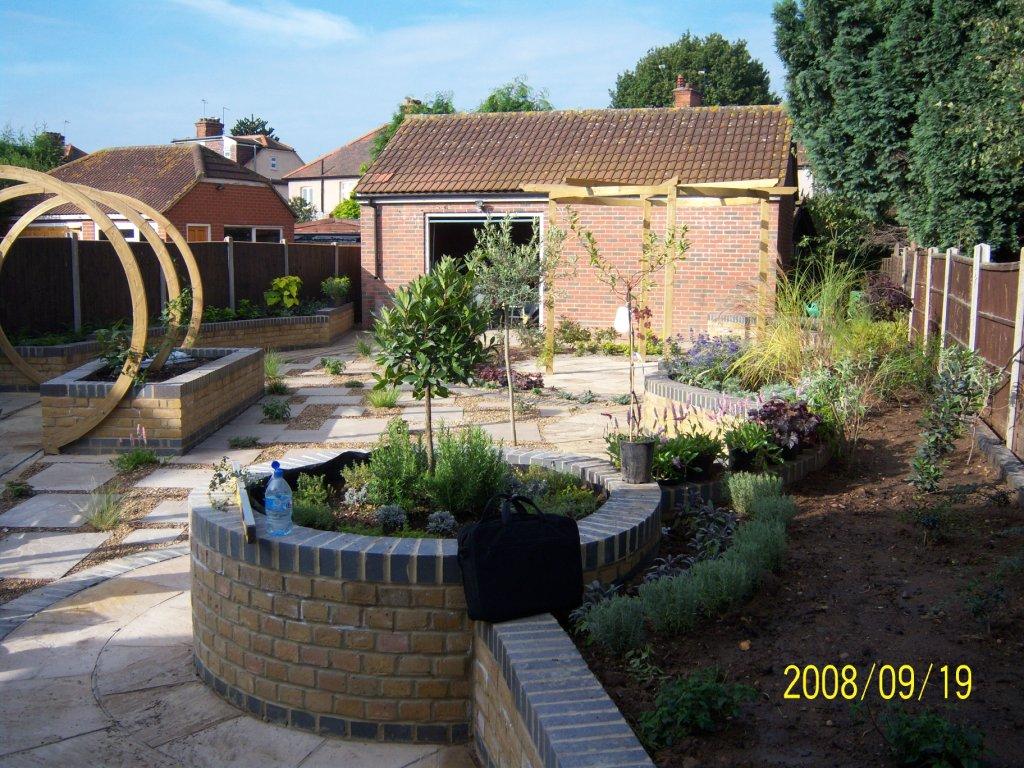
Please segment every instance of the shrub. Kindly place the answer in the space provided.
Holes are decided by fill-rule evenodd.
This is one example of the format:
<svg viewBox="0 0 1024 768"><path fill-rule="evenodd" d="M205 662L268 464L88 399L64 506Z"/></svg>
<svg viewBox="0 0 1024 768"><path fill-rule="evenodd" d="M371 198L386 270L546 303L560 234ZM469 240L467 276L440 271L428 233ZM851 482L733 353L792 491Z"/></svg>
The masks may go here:
<svg viewBox="0 0 1024 768"><path fill-rule="evenodd" d="M119 472L130 472L139 468L159 463L156 455L152 450L143 448L134 448L129 451L118 455L112 460L112 464L117 468Z"/></svg>
<svg viewBox="0 0 1024 768"><path fill-rule="evenodd" d="M366 385L361 380L357 380L353 379L344 382L344 386L353 389L362 388Z"/></svg>
<svg viewBox="0 0 1024 768"><path fill-rule="evenodd" d="M537 505L545 512L569 517L579 520L593 513L597 508L597 498L591 490L578 485L568 485L545 496Z"/></svg>
<svg viewBox="0 0 1024 768"><path fill-rule="evenodd" d="M655 701L655 708L640 715L639 721L641 736L647 744L656 749L672 745L687 735L720 730L728 720L735 716L741 704L756 698L756 691L748 686L727 683L723 672L715 667L698 671L685 678L677 678L666 681L662 684Z"/></svg>
<svg viewBox="0 0 1024 768"><path fill-rule="evenodd" d="M289 389L282 379L275 379L267 382L265 389L265 393L269 395L282 396L288 394Z"/></svg>
<svg viewBox="0 0 1024 768"><path fill-rule="evenodd" d="M458 523L455 517L451 512L445 511L435 511L428 516L426 527L426 532L434 536L445 538L452 537L458 532Z"/></svg>
<svg viewBox="0 0 1024 768"><path fill-rule="evenodd" d="M109 531L121 524L123 515L120 504L121 499L118 495L100 491L91 493L85 509L86 520L90 526L99 531Z"/></svg>
<svg viewBox="0 0 1024 768"><path fill-rule="evenodd" d="M373 348L371 344L364 339L359 339L356 344L356 351L359 356L364 358L369 357L373 354Z"/></svg>
<svg viewBox="0 0 1024 768"><path fill-rule="evenodd" d="M335 529L337 521L331 508L326 504L319 504L296 498L293 503L293 522L298 525L329 531Z"/></svg>
<svg viewBox="0 0 1024 768"><path fill-rule="evenodd" d="M729 452L731 468L746 470L763 470L769 465L781 463L783 460L780 447L775 443L773 433L766 425L752 421L745 421L734 425L725 431L723 439Z"/></svg>
<svg viewBox="0 0 1024 768"><path fill-rule="evenodd" d="M384 409L396 407L399 395L399 390L392 388L382 388L380 389L372 389L367 394L367 399L370 405L376 408Z"/></svg>
<svg viewBox="0 0 1024 768"><path fill-rule="evenodd" d="M358 201L351 197L338 203L332 210L330 214L331 218L346 219L360 219L360 209Z"/></svg>
<svg viewBox="0 0 1024 768"><path fill-rule="evenodd" d="M386 505L378 508L375 513L375 522L381 529L384 534L394 533L400 531L407 525L408 519L404 510L400 507L396 505Z"/></svg>
<svg viewBox="0 0 1024 768"><path fill-rule="evenodd" d="M732 540L738 522L736 514L727 509L717 507L711 502L706 502L697 509L694 519L693 545L695 550L695 562L717 558L726 550Z"/></svg>
<svg viewBox="0 0 1024 768"><path fill-rule="evenodd" d="M506 487L509 470L501 450L495 446L493 440L481 427L474 425L457 432L442 426L438 433L434 473L426 482L431 499L440 508L449 510L459 521L481 514L490 499Z"/></svg>
<svg viewBox="0 0 1024 768"><path fill-rule="evenodd" d="M112 372L119 373L130 360L135 366L141 365L142 360L132 352L131 347L132 328L126 326L123 320L119 320L107 329L98 329L95 333L95 338L99 348L99 357L103 359L108 370ZM135 379L137 383L143 381L145 376L141 370L136 370ZM148 353L148 347L143 354Z"/></svg>
<svg viewBox="0 0 1024 768"><path fill-rule="evenodd" d="M310 505L319 506L326 505L329 497L329 492L323 475L312 475L305 473L300 473L298 477L294 496L295 500L304 502Z"/></svg>
<svg viewBox="0 0 1024 768"><path fill-rule="evenodd" d="M300 304L299 294L302 286L302 280L298 276L289 275L275 278L271 281L270 286L264 293L264 300L267 306L271 308L278 307L282 310L289 311Z"/></svg>
<svg viewBox="0 0 1024 768"><path fill-rule="evenodd" d="M593 605L587 612L583 624L590 640L609 652L617 656L622 656L627 652L641 646L645 637L643 621L643 607L640 601L634 598L622 596L616 596Z"/></svg>
<svg viewBox="0 0 1024 768"><path fill-rule="evenodd" d="M750 411L749 416L750 420L765 426L771 431L775 442L783 452L797 452L800 448L814 444L818 428L821 422L820 417L810 412L805 401L792 402L779 398L772 398L757 408Z"/></svg>
<svg viewBox="0 0 1024 768"><path fill-rule="evenodd" d="M280 354L274 350L267 350L264 355L264 367L265 379L269 381L282 378L282 373L281 369L283 364L283 360Z"/></svg>
<svg viewBox="0 0 1024 768"><path fill-rule="evenodd" d="M750 520L740 526L734 535L732 545L726 554L726 559L734 559L745 564L755 574L765 571L775 571L781 566L786 548L786 532L785 523L778 519Z"/></svg>
<svg viewBox="0 0 1024 768"><path fill-rule="evenodd" d="M351 279L347 276L340 276L338 277L328 277L321 282L321 291L323 295L337 304L340 304L348 294L351 286Z"/></svg>
<svg viewBox="0 0 1024 768"><path fill-rule="evenodd" d="M259 444L259 438L252 436L238 436L229 438L229 448L234 449L256 448Z"/></svg>
<svg viewBox="0 0 1024 768"><path fill-rule="evenodd" d="M697 585L687 572L673 577L657 579L643 584L637 590L644 614L657 632L667 634L676 634L688 631L694 626L699 608Z"/></svg>
<svg viewBox="0 0 1024 768"><path fill-rule="evenodd" d="M341 376L344 372L346 368L346 363L338 358L326 357L322 357L320 361L321 366L330 376Z"/></svg>
<svg viewBox="0 0 1024 768"><path fill-rule="evenodd" d="M505 365L498 365L487 363L480 366L474 371L474 375L478 382L485 384L493 384L497 386L505 386L507 381ZM527 391L544 386L542 373L524 373L513 369L512 374L513 388L517 391Z"/></svg>
<svg viewBox="0 0 1024 768"><path fill-rule="evenodd" d="M937 713L928 711L914 716L894 708L880 718L881 728L893 757L900 765L942 768L973 768L980 765L985 752L982 732L969 727L952 723Z"/></svg>
<svg viewBox="0 0 1024 768"><path fill-rule="evenodd" d="M690 569L689 574L693 581L698 606L704 615L711 617L739 603L749 595L758 574L745 562L737 558L724 557L716 560L708 560L697 563Z"/></svg>
<svg viewBox="0 0 1024 768"><path fill-rule="evenodd" d="M287 421L291 416L291 411L290 406L286 400L270 400L262 404L262 411L265 418L270 421L279 422Z"/></svg>
<svg viewBox="0 0 1024 768"><path fill-rule="evenodd" d="M879 271L867 274L864 297L872 318L876 320L894 320L899 315L912 309L913 303L909 294L888 275Z"/></svg>
<svg viewBox="0 0 1024 768"><path fill-rule="evenodd" d="M787 524L796 514L796 506L794 498L785 494L778 496L768 496L755 498L750 501L747 512L751 520L779 520Z"/></svg>
<svg viewBox="0 0 1024 768"><path fill-rule="evenodd" d="M585 346L591 342L591 332L575 321L563 316L559 321L555 330L555 339L556 349L561 351L585 349Z"/></svg>
<svg viewBox="0 0 1024 768"><path fill-rule="evenodd" d="M694 423L689 430L663 440L655 446L652 469L656 480L668 483L677 483L706 480L711 477L715 460L722 452L722 442L718 436L704 431Z"/></svg>
<svg viewBox="0 0 1024 768"><path fill-rule="evenodd" d="M689 349L668 359L665 364L666 373L672 378L684 384L718 390L739 393L743 391L741 383L732 371L735 362L743 353L745 346L742 342L728 337L713 337L702 333L692 343Z"/></svg>
<svg viewBox="0 0 1024 768"><path fill-rule="evenodd" d="M734 510L741 515L747 515L751 510L752 505L755 500L782 496L782 479L778 475L770 474L757 474L742 472L730 474L728 481L729 497Z"/></svg>
<svg viewBox="0 0 1024 768"><path fill-rule="evenodd" d="M426 454L421 441L412 441L406 422L397 418L390 421L386 432L380 439L372 451L369 464L371 477L367 485L369 502L377 506L396 505L406 509L412 509L418 506L423 496L423 480L426 473Z"/></svg>
<svg viewBox="0 0 1024 768"><path fill-rule="evenodd" d="M361 488L369 483L372 477L372 471L369 462L359 462L343 468L341 474L346 488Z"/></svg>

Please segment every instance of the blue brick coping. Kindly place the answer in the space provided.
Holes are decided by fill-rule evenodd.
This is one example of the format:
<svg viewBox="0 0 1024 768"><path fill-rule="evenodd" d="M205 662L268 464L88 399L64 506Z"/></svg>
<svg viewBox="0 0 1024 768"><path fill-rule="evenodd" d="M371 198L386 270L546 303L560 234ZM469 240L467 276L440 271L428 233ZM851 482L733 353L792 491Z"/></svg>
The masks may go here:
<svg viewBox="0 0 1024 768"><path fill-rule="evenodd" d="M208 492L198 488L190 497L190 535L207 548L236 560L288 573L380 583L443 585L461 585L461 575L457 562L457 541L450 538L406 538L327 532L296 525L288 536L267 537L265 516L256 514L256 541L245 543L239 512L233 507L221 511L211 505ZM620 473L606 460L542 451L507 450L505 456L510 465L535 465L570 473L608 491L609 499L594 513L579 522L583 567L588 572L617 562L651 546L660 536L662 494L656 483L636 485L623 483ZM281 463L286 468L314 466L340 455L341 451L313 451ZM247 470L257 477L269 477L270 466L262 463Z"/></svg>
<svg viewBox="0 0 1024 768"><path fill-rule="evenodd" d="M494 657L503 679L511 692L515 707L546 768L654 768L654 764L617 708L593 674L569 637L550 614L498 624L475 622L476 642L483 643ZM486 768L507 768L495 764L477 732L474 739L477 752Z"/></svg>
<svg viewBox="0 0 1024 768"><path fill-rule="evenodd" d="M758 399L737 396L684 384L670 378L660 371L646 376L644 382L645 392L707 411L721 412L737 416L746 416L750 410L759 407L760 403Z"/></svg>

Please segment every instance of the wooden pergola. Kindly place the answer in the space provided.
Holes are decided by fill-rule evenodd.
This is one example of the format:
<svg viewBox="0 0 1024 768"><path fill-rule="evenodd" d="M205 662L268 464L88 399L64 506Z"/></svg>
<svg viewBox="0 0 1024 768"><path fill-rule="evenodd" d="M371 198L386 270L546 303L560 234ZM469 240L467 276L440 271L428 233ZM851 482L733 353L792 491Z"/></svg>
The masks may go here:
<svg viewBox="0 0 1024 768"><path fill-rule="evenodd" d="M677 176L655 185L630 185L608 180L569 178L559 184L528 184L523 186L524 191L542 193L548 195L548 222L554 221L558 204L641 207L642 211L642 232L645 236L651 229L651 212L653 206L664 206L666 210L666 232L675 227L678 208L759 204L760 220L758 294L759 302L758 325L763 324L763 307L766 301L770 266L769 201L772 197L794 195L799 191L797 187L782 186L777 178L756 179L690 184L680 184ZM672 333L674 266L669 262L665 275L662 326L661 330L665 341L664 354L668 354ZM546 336L548 348L553 350L555 325L553 321L554 299L550 284L545 289ZM553 364L549 355L548 372L553 372ZM646 296L641 296L640 304L646 306Z"/></svg>

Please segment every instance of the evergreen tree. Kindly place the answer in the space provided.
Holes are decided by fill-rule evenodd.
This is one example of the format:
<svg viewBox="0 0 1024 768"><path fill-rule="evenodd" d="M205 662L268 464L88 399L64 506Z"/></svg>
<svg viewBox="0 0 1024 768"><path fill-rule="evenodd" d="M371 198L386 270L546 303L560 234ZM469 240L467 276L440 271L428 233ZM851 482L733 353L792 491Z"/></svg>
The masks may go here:
<svg viewBox="0 0 1024 768"><path fill-rule="evenodd" d="M242 117L236 121L230 132L232 136L241 136L264 135L271 139L278 139L274 128L271 127L266 119L256 116L253 114L248 117Z"/></svg>
<svg viewBox="0 0 1024 768"><path fill-rule="evenodd" d="M517 77L512 81L494 89L481 104L477 111L485 113L504 112L549 111L553 108L547 97L547 92L543 89L534 89L526 82L525 78Z"/></svg>
<svg viewBox="0 0 1024 768"><path fill-rule="evenodd" d="M389 124L377 134L370 151L371 163L377 158L397 131L407 115L418 114L451 114L455 112L451 93L442 92L435 95L427 102L407 98L395 111Z"/></svg>

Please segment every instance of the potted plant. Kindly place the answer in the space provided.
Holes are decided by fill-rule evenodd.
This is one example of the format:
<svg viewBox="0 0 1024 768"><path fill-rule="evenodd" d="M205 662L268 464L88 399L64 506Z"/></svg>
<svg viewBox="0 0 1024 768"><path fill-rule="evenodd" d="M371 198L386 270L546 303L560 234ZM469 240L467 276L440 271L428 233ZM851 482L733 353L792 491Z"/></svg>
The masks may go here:
<svg viewBox="0 0 1024 768"><path fill-rule="evenodd" d="M329 299L334 307L338 307L342 305L350 291L351 281L348 276L335 276L324 279L321 283L321 291L323 295Z"/></svg>
<svg viewBox="0 0 1024 768"><path fill-rule="evenodd" d="M737 471L763 471L768 465L782 462L782 450L774 443L772 431L762 424L752 421L744 421L733 426L724 433L724 440L728 451L730 468Z"/></svg>
<svg viewBox="0 0 1024 768"><path fill-rule="evenodd" d="M771 432L773 443L780 448L784 460L794 459L802 449L814 445L816 441L818 428L821 422L820 417L810 412L804 400L792 402L780 397L774 397L764 402L758 409L749 412L751 420L764 425Z"/></svg>
<svg viewBox="0 0 1024 768"><path fill-rule="evenodd" d="M688 431L682 432L657 444L653 458L654 477L660 482L673 485L689 482L699 482L711 479L715 472L715 462L722 452L722 442L717 436L704 431L694 423Z"/></svg>

